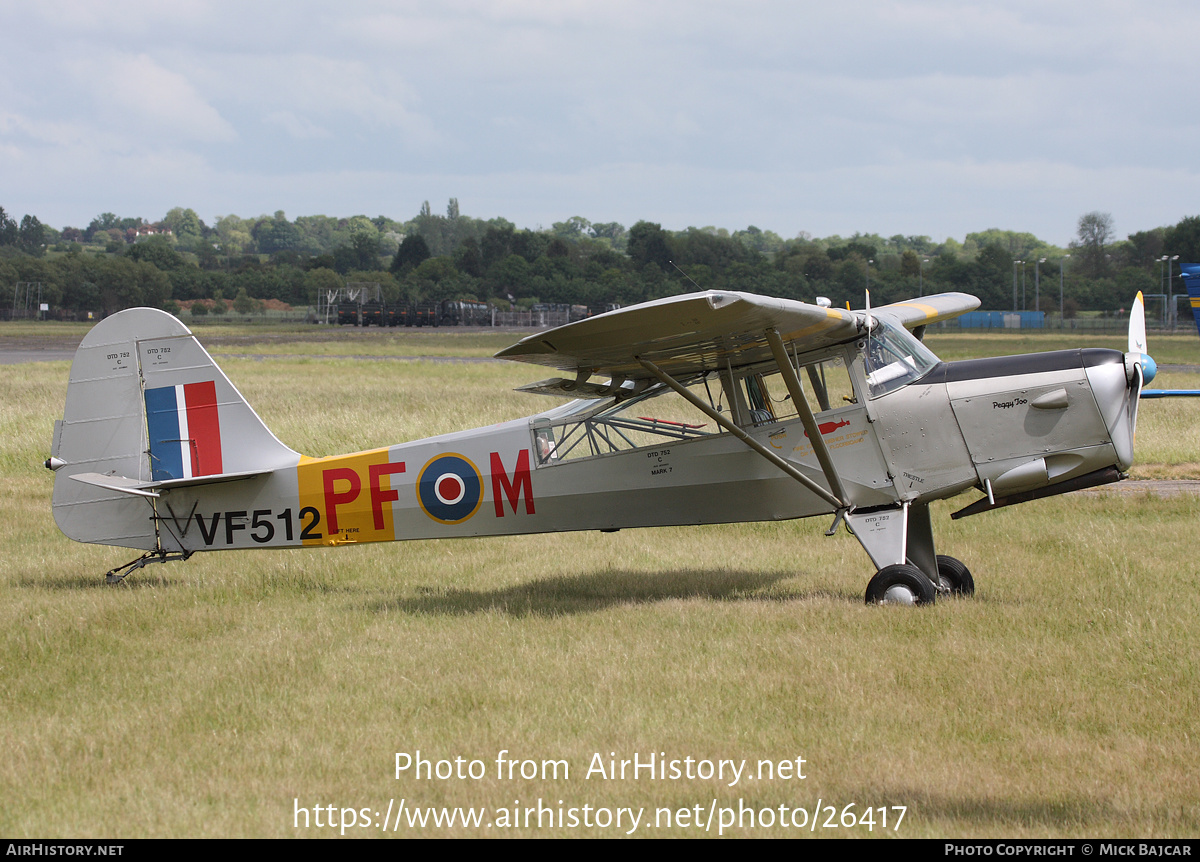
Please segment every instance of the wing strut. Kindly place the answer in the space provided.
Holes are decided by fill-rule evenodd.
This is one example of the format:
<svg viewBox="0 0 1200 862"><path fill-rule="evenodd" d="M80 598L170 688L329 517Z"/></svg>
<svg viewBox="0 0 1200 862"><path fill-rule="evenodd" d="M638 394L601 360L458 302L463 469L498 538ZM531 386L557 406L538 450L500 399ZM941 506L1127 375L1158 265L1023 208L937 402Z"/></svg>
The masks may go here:
<svg viewBox="0 0 1200 862"><path fill-rule="evenodd" d="M786 386L827 481L833 494L838 500L838 508L848 508L847 495L834 466L831 456L817 425L812 409L802 391L801 384L789 359L781 337L776 329L767 329L765 334Z"/></svg>
<svg viewBox="0 0 1200 862"><path fill-rule="evenodd" d="M827 502L836 509L841 510L847 507L838 498L799 471L795 466L782 458L752 437L740 427L705 403L652 362L640 357L636 357L639 364L720 426L731 433L742 442L781 470Z"/></svg>

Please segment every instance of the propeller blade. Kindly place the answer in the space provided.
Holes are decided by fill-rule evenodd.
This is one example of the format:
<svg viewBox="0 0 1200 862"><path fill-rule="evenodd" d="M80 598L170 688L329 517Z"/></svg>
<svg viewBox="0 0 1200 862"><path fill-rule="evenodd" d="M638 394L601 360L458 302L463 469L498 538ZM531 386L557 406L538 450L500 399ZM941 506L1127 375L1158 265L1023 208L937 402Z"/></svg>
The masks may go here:
<svg viewBox="0 0 1200 862"><path fill-rule="evenodd" d="M1138 379L1138 390L1153 380L1157 371L1156 363L1147 351L1147 341L1145 323L1144 298L1139 290L1130 311L1128 341L1128 351L1125 356L1127 374L1131 387L1134 383L1134 370Z"/></svg>
<svg viewBox="0 0 1200 862"><path fill-rule="evenodd" d="M1129 353L1143 354L1147 353L1147 345L1145 323L1144 300L1140 290L1131 308L1127 349Z"/></svg>

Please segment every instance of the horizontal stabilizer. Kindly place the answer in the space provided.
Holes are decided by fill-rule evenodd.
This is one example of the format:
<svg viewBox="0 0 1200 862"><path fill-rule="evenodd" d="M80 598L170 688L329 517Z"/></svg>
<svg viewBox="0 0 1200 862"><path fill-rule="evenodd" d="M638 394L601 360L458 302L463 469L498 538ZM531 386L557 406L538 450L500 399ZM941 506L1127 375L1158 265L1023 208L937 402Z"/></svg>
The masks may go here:
<svg viewBox="0 0 1200 862"><path fill-rule="evenodd" d="M68 477L76 481L109 490L146 497L158 497L159 493L155 490L143 488L143 483L128 477L87 472L74 474Z"/></svg>
<svg viewBox="0 0 1200 862"><path fill-rule="evenodd" d="M72 474L70 479L106 489L148 497L158 497L162 491L180 487L191 487L243 480L269 474L269 471L250 471L202 476L189 478L144 482L117 475L105 475L93 472Z"/></svg>
<svg viewBox="0 0 1200 862"><path fill-rule="evenodd" d="M253 470L218 474L195 477L157 481L151 485L145 486L156 489L167 490L180 487L189 487L239 481L269 474L272 470Z"/></svg>

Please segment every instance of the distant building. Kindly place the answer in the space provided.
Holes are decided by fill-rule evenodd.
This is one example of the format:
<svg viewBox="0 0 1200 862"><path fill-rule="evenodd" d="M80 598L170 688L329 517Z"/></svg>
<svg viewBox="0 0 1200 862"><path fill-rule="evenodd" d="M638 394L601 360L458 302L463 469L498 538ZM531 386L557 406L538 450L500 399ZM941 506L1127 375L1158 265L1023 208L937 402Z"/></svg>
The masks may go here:
<svg viewBox="0 0 1200 862"><path fill-rule="evenodd" d="M127 235L129 242L135 242L148 236L161 235L171 236L173 231L160 224L144 224L128 230Z"/></svg>

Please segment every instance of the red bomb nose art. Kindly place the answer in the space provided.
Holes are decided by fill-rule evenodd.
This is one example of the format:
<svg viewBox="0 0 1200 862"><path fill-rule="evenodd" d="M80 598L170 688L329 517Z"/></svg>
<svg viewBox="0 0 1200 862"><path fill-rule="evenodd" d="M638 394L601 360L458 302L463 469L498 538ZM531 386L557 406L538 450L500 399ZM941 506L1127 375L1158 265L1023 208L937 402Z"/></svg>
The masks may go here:
<svg viewBox="0 0 1200 862"><path fill-rule="evenodd" d="M432 459L421 469L417 483L418 499L422 509L431 519L444 524L459 524L471 518L481 506L483 485L481 475L477 467L468 459L458 454L443 454Z"/></svg>

